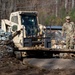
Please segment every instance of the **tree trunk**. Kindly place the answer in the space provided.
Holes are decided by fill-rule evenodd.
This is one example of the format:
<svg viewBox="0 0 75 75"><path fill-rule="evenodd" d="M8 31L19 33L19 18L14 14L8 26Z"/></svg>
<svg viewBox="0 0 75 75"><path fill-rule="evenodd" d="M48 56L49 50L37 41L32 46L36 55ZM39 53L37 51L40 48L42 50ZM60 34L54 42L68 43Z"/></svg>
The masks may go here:
<svg viewBox="0 0 75 75"><path fill-rule="evenodd" d="M56 0L56 18L58 15L58 0Z"/></svg>
<svg viewBox="0 0 75 75"><path fill-rule="evenodd" d="M74 7L74 0L72 0L72 10Z"/></svg>
<svg viewBox="0 0 75 75"><path fill-rule="evenodd" d="M68 0L65 0L65 9L67 9L68 4Z"/></svg>

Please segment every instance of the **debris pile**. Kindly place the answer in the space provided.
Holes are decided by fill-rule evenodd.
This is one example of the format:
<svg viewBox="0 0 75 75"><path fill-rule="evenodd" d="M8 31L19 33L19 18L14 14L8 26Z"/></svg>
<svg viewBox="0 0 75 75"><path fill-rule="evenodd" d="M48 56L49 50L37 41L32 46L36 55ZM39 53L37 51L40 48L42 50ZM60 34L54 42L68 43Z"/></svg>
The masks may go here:
<svg viewBox="0 0 75 75"><path fill-rule="evenodd" d="M13 48L9 46L4 45L0 45L0 58L2 58L8 56L13 56Z"/></svg>
<svg viewBox="0 0 75 75"><path fill-rule="evenodd" d="M12 36L11 32L4 32L4 31L0 29L0 41L3 40L1 41L9 40L10 40L10 39Z"/></svg>
<svg viewBox="0 0 75 75"><path fill-rule="evenodd" d="M13 53L13 48L10 46L6 44L8 43L12 40L9 40L13 37L12 36L11 32L4 32L4 31L0 29L0 58L4 58L3 57L8 55L12 53Z"/></svg>
<svg viewBox="0 0 75 75"><path fill-rule="evenodd" d="M62 36L62 31L58 30L54 32L51 32L51 38L56 40L57 41L64 41L64 43L66 39L66 35Z"/></svg>

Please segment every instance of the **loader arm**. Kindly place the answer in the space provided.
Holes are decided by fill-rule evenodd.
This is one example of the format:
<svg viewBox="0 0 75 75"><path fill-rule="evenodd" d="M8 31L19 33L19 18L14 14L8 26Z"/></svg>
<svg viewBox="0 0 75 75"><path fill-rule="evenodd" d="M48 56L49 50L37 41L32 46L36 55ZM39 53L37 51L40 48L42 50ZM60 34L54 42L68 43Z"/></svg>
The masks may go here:
<svg viewBox="0 0 75 75"><path fill-rule="evenodd" d="M6 33L7 31L7 29L8 31L11 24L11 22L10 21L6 19L2 19L1 22L1 29L5 31Z"/></svg>
<svg viewBox="0 0 75 75"><path fill-rule="evenodd" d="M11 20L3 19L1 21L1 29L5 31L6 32L12 32L12 29L11 29L13 25L19 25L15 23L10 21Z"/></svg>

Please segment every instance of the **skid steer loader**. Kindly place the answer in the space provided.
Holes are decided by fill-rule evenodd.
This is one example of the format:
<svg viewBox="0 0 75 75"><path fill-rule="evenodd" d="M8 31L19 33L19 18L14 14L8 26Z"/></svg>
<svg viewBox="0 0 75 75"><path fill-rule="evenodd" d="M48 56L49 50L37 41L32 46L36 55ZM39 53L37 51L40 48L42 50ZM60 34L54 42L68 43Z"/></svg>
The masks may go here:
<svg viewBox="0 0 75 75"><path fill-rule="evenodd" d="M10 14L10 20L4 19L1 20L1 29L4 30L5 32L11 32L12 33L12 39L14 44L14 52L16 55L17 58L21 58L22 56L26 56L27 55L27 53L30 53L31 54L31 53L35 53L35 51L38 51L39 52L40 50L44 50L42 49L45 46L45 47L50 47L48 46L49 44L46 44L46 40L47 42L50 43L50 38L48 42L47 38L46 39L43 37L43 29L45 26L44 26L38 23L38 16L37 16L37 11L17 11L17 12L13 12ZM45 44L44 44L44 40L45 40ZM42 48L40 47L39 46L42 46ZM44 44L44 46L42 46ZM37 46L38 46L38 47ZM28 51L28 52L27 51Z"/></svg>

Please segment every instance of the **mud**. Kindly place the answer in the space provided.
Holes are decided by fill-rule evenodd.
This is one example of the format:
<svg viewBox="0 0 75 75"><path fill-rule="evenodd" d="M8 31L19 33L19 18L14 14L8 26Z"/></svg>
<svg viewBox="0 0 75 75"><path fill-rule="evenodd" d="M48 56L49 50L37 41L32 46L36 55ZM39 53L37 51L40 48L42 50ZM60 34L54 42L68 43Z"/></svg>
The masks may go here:
<svg viewBox="0 0 75 75"><path fill-rule="evenodd" d="M11 54L9 52L10 48L6 46L0 46L0 75L75 75L75 69L54 69L48 70L41 68L39 68L35 66L33 66L27 63L23 64L22 60L20 60L16 59L13 55L12 57ZM2 55L1 56L1 54L2 54Z"/></svg>
<svg viewBox="0 0 75 75"><path fill-rule="evenodd" d="M7 57L3 58L0 60L0 75L75 75L75 69L64 69L60 70L60 69L53 70L51 69L52 70L47 70L36 67L28 64L29 63L23 64L22 61L15 59L17 58L11 57L13 58Z"/></svg>
<svg viewBox="0 0 75 75"><path fill-rule="evenodd" d="M29 63L23 64L22 61L15 59L17 58L11 57L5 57L1 59L0 60L0 75L75 75L75 69L64 69L60 70L60 69L53 70L51 69L52 70L47 70L36 67L28 64Z"/></svg>

